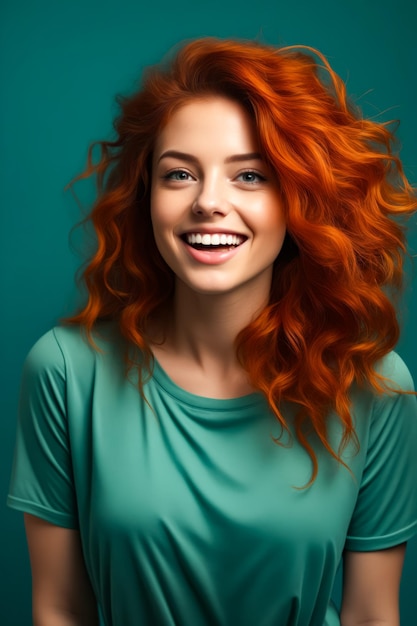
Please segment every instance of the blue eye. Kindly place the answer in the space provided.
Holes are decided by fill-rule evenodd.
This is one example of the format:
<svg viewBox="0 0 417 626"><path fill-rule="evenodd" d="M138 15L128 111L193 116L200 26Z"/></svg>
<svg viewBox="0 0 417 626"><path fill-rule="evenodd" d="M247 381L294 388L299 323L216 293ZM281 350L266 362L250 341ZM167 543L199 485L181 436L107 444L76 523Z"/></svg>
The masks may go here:
<svg viewBox="0 0 417 626"><path fill-rule="evenodd" d="M183 170L177 169L179 170L173 170L164 175L164 179L166 180L183 181L193 180L193 177L187 172Z"/></svg>
<svg viewBox="0 0 417 626"><path fill-rule="evenodd" d="M237 179L240 180L245 183L250 184L255 184L261 182L263 182L267 179L260 174L254 171L249 170L244 172L243 172L238 175Z"/></svg>

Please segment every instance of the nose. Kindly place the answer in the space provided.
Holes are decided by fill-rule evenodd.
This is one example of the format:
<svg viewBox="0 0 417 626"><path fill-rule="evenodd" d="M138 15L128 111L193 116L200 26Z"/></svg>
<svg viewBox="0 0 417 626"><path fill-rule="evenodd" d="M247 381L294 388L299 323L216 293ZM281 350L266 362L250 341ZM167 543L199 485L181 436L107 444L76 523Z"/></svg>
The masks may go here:
<svg viewBox="0 0 417 626"><path fill-rule="evenodd" d="M199 186L197 195L192 206L192 210L195 215L203 216L224 215L229 211L230 205L227 196L226 184L220 178L220 176L215 175L203 180Z"/></svg>

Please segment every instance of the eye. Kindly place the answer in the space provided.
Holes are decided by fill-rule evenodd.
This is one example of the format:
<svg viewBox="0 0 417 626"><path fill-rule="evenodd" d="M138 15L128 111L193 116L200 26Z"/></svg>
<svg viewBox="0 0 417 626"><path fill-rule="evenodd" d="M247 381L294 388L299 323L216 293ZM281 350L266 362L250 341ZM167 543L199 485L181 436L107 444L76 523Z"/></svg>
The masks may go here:
<svg viewBox="0 0 417 626"><path fill-rule="evenodd" d="M239 181L248 184L255 184L266 181L266 178L259 173L255 171L251 170L247 170L241 173L235 178Z"/></svg>
<svg viewBox="0 0 417 626"><path fill-rule="evenodd" d="M173 181L177 181L181 182L185 181L194 180L194 177L188 172L184 170L180 169L176 169L170 171L165 174L164 174L163 178L164 180Z"/></svg>

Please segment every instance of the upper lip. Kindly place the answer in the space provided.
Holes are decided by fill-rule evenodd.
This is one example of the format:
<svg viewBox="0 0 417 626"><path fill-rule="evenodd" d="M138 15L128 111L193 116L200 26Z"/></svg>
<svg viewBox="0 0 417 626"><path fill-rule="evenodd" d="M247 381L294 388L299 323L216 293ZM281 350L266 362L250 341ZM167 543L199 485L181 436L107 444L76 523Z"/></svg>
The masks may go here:
<svg viewBox="0 0 417 626"><path fill-rule="evenodd" d="M220 228L222 227L200 227L196 226L198 227L188 229L180 233L180 236L184 236L190 234L196 233L213 235L214 234L218 234L235 235L239 236L243 238L247 238L247 235L235 230Z"/></svg>

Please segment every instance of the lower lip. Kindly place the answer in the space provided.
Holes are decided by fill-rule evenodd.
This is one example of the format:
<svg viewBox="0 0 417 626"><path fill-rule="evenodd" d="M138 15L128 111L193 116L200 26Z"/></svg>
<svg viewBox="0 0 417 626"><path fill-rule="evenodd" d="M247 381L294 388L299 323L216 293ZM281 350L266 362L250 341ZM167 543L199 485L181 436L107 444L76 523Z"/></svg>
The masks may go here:
<svg viewBox="0 0 417 626"><path fill-rule="evenodd" d="M189 255L196 261L203 264L210 265L215 265L223 263L234 257L237 253L242 244L233 248L227 249L215 249L211 251L201 250L196 249L186 243L184 244Z"/></svg>

